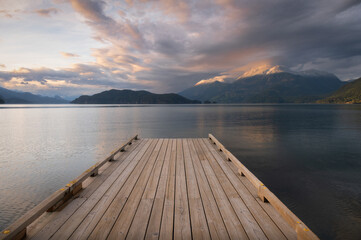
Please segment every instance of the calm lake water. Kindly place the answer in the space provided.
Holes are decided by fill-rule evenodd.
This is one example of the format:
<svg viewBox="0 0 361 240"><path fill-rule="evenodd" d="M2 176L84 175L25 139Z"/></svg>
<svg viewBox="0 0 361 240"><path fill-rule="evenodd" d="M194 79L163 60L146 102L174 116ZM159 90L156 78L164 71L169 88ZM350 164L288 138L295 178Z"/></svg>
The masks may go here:
<svg viewBox="0 0 361 240"><path fill-rule="evenodd" d="M142 138L155 137L205 137L211 132L262 181L302 220L322 239L361 239L361 105L105 105L1 105L0 110L0 229L4 228L55 191L63 186L97 161L101 160L124 141L138 132Z"/></svg>

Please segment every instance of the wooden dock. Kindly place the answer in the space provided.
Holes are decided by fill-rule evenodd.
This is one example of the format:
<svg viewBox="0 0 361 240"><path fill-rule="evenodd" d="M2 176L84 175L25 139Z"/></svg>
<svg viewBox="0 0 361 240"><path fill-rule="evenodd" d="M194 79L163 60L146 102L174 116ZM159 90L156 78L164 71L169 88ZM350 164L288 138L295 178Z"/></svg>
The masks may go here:
<svg viewBox="0 0 361 240"><path fill-rule="evenodd" d="M266 187L215 138L210 133L209 138L191 139L139 139L135 136L105 159L93 166L76 179L57 191L52 195L0 233L0 239L202 239L318 239L316 235L300 220Z"/></svg>

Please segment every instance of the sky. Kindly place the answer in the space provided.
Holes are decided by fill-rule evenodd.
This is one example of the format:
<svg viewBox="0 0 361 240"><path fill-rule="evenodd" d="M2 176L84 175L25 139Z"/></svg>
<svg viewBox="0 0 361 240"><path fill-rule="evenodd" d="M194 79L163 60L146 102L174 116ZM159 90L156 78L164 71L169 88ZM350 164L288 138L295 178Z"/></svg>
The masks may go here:
<svg viewBox="0 0 361 240"><path fill-rule="evenodd" d="M361 0L271 0L139 0L126 0L122 1L110 0L0 0L0 87L30 92L50 96L58 95L70 99L83 94L92 94L113 88L120 89L148 90L156 93L179 92L197 83L217 80L231 81L250 69L265 66L284 65L295 71L314 69L333 73L343 81L361 77Z"/></svg>

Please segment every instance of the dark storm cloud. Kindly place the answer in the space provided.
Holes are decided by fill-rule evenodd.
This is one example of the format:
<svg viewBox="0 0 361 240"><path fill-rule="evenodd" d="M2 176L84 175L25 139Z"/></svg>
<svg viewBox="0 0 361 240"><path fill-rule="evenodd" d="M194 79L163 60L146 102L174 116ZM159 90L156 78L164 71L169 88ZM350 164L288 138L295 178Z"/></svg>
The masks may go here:
<svg viewBox="0 0 361 240"><path fill-rule="evenodd" d="M361 2L361 0L343 0L345 1L340 1L340 5L338 9L336 10L339 12L345 11L346 10L350 8L360 4Z"/></svg>
<svg viewBox="0 0 361 240"><path fill-rule="evenodd" d="M317 59L322 58L326 58L332 60L349 58L353 58L361 55L361 32L360 1L245 1L238 1L236 5L240 10L245 9L243 13L234 17L234 22L238 22L245 23L243 27L231 37L215 43L211 42L202 46L197 50L205 56L202 60L213 56L220 57L225 54L236 51L245 52L251 48L260 49L259 51L273 59L273 64L280 64L292 66L313 62ZM354 75L361 75L361 71L357 71ZM331 72L335 69L323 69Z"/></svg>

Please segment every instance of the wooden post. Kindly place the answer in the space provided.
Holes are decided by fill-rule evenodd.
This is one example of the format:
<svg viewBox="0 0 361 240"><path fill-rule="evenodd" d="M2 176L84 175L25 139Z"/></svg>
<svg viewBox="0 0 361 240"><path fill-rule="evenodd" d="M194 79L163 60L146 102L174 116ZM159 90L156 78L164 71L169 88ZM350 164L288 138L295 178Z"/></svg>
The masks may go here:
<svg viewBox="0 0 361 240"><path fill-rule="evenodd" d="M238 171L241 176L245 176L243 172L242 173L241 169L238 169ZM230 159L229 161L231 161Z"/></svg>
<svg viewBox="0 0 361 240"><path fill-rule="evenodd" d="M41 216L44 212L49 211L54 211L62 205L74 195L78 193L82 188L82 182L90 176L94 176L98 173L98 169L101 167L112 158L113 158L115 154L111 154L111 156L97 163L83 173L64 187L58 190L35 207L29 211L0 233L0 240L16 239L20 239L25 238L26 234L26 227L30 224L36 219ZM137 134L127 142L115 151L117 153L122 149L131 144L128 143L139 138Z"/></svg>
<svg viewBox="0 0 361 240"><path fill-rule="evenodd" d="M263 201L261 202L268 202L268 200L265 196L264 194L264 190L267 189L263 184L259 186L258 189L258 194L259 198Z"/></svg>
<svg viewBox="0 0 361 240"><path fill-rule="evenodd" d="M305 224L301 222L296 222L298 223L296 227L297 239L298 240L310 240L317 239L317 237Z"/></svg>
<svg viewBox="0 0 361 240"><path fill-rule="evenodd" d="M98 175L98 169L97 169L89 176L94 177Z"/></svg>
<svg viewBox="0 0 361 240"><path fill-rule="evenodd" d="M78 192L82 190L82 182L80 183L76 186L73 188L72 193L73 196L77 194Z"/></svg>
<svg viewBox="0 0 361 240"><path fill-rule="evenodd" d="M47 212L53 212L55 211L67 201L72 197L72 196L71 192L68 192L63 198L48 209Z"/></svg>
<svg viewBox="0 0 361 240"><path fill-rule="evenodd" d="M70 198L78 193L82 188L82 183L80 183L77 185L64 196L64 198L59 201L52 206L46 211L48 212L53 212L55 211L67 202ZM71 186L70 189L72 188Z"/></svg>
<svg viewBox="0 0 361 240"><path fill-rule="evenodd" d="M14 238L11 239L13 240L20 240L25 239L26 235L26 228L25 228L17 234Z"/></svg>
<svg viewBox="0 0 361 240"><path fill-rule="evenodd" d="M268 188L264 186L264 184L251 172L231 153L211 134L208 134L210 141L216 145L218 149L222 149L225 156L229 159L235 164L238 169L239 174L246 177L253 185L257 190L258 196L263 202L267 202L271 204L285 220L292 228L296 230L298 239L318 239L318 237L303 223L299 220L297 216L292 213Z"/></svg>

